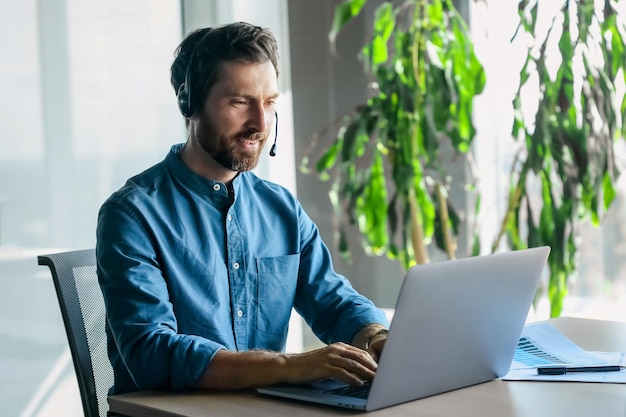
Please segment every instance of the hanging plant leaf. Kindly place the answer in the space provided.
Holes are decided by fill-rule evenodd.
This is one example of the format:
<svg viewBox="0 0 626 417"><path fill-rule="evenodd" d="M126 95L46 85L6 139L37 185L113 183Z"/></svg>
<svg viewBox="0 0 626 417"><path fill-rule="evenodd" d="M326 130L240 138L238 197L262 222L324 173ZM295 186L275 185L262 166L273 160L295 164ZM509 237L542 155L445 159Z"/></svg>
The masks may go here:
<svg viewBox="0 0 626 417"><path fill-rule="evenodd" d="M400 4L385 0L375 7L371 24L371 35L358 53L373 88L369 98L338 123L338 129L329 133L335 137L322 153L314 166L322 179L332 179L331 200L341 230L338 234L342 253L349 254L344 227L356 226L361 236L361 243L366 253L373 255L387 254L389 258L399 260L406 269L417 262L429 262L426 246L433 242L453 258L461 216L448 200L446 191L443 203L432 200L435 190L446 190L450 176L446 173L450 163L441 155L442 144L455 155L469 152L476 131L472 119L474 97L482 92L486 78L483 68L476 56L467 27L449 0L409 0ZM336 6L329 42L334 53L337 36L349 22L362 13L366 1L347 0ZM446 208L448 218L440 211Z"/></svg>
<svg viewBox="0 0 626 417"><path fill-rule="evenodd" d="M366 3L366 0L348 0L336 6L331 30L329 34L329 40L331 51L336 55L336 39L338 35L347 23L348 23L359 14Z"/></svg>
<svg viewBox="0 0 626 417"><path fill-rule="evenodd" d="M615 100L616 76L625 77L626 61L623 34L626 33L623 16L619 15L612 2L565 1L545 34L539 35L536 26L539 11L537 2L521 1L518 10L520 22L514 38L522 35L535 40L528 48L528 53L520 73L518 93L513 102L514 114L512 128L513 138L525 138L524 150L513 174L521 179L513 189L520 194L511 199L501 229L506 231L509 244L513 247L549 245L553 248L548 261L550 273L548 289L552 318L560 314L567 291L568 278L576 269L578 223L589 220L593 225L600 225L603 213L615 198L614 181L619 174L612 149L616 140L622 138L626 131L621 121L625 120L626 100ZM539 96L533 123L527 123L523 111L525 99L521 92L528 79L533 65L537 70ZM560 54L557 66L548 66L548 54L555 50ZM523 185L529 181L539 181L541 185L540 199L534 192L535 188ZM520 211L515 201L524 202L525 212ZM532 216L539 210L539 221L536 227ZM492 248L498 248L502 232L493 243ZM598 51L603 57L598 60Z"/></svg>

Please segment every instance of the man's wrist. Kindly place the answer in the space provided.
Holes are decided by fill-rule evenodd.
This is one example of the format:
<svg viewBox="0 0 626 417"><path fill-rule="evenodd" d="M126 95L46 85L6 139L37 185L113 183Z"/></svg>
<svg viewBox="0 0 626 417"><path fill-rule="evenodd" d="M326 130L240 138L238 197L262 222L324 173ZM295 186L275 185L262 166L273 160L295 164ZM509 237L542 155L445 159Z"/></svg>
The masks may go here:
<svg viewBox="0 0 626 417"><path fill-rule="evenodd" d="M369 347L376 337L381 337L387 330L382 324L374 323L365 326L358 331L354 337L352 341L352 345L360 348L365 350ZM381 332L383 329L385 332Z"/></svg>
<svg viewBox="0 0 626 417"><path fill-rule="evenodd" d="M364 350L368 350L371 344L374 340L376 338L380 336L385 336L390 332L386 329L382 328L368 336L364 343Z"/></svg>

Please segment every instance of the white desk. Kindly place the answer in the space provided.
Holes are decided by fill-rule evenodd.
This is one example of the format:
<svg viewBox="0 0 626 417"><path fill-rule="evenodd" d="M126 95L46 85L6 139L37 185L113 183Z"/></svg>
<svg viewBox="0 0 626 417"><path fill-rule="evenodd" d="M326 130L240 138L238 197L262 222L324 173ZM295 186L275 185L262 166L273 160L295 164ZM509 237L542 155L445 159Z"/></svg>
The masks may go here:
<svg viewBox="0 0 626 417"><path fill-rule="evenodd" d="M508 381L497 380L422 399L369 413L372 417L389 416L451 417L455 416L472 417L561 417L626 417L626 384L601 384L589 383ZM252 391L239 392L207 392L185 393L140 392L115 396L109 399L111 410L133 417L193 417L220 416L254 417L275 416L340 416L362 414L357 412L260 396ZM626 351L626 323L570 318L551 319L554 326L586 350L597 351Z"/></svg>

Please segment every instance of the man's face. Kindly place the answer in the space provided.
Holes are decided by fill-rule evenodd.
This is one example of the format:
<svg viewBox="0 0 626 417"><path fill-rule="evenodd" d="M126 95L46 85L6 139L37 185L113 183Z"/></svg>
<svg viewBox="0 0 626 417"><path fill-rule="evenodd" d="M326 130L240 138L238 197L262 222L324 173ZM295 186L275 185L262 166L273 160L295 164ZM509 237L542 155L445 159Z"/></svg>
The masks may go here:
<svg viewBox="0 0 626 417"><path fill-rule="evenodd" d="M199 116L199 123L196 130L196 136L199 144L209 156L223 167L232 171L238 172L251 170L257 165L260 154L266 142L274 121L278 92L276 71L270 61L263 63L252 63L226 62L222 64L220 76L217 83L212 86L204 106Z"/></svg>

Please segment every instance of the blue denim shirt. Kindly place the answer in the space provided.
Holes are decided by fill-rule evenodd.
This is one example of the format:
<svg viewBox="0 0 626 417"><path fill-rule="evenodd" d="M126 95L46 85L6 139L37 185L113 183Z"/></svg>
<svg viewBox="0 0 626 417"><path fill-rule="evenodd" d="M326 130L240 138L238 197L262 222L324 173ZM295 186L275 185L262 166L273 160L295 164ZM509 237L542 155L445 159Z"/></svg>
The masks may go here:
<svg viewBox="0 0 626 417"><path fill-rule="evenodd" d="M251 172L240 173L233 182L230 192L225 184L204 179L193 172L183 163L178 154L183 145L174 145L164 161L131 179L105 202L99 212L96 247L98 275L106 306L109 356L114 369L115 380L112 394L148 389L188 390L193 388L218 350L223 349L242 351L253 349L284 350L292 306L302 316L321 340L327 343L341 341L349 343L359 329L369 323L387 324L384 314L367 299L357 293L346 278L334 272L329 251L322 241L317 228L291 193L279 185L260 179Z"/></svg>

